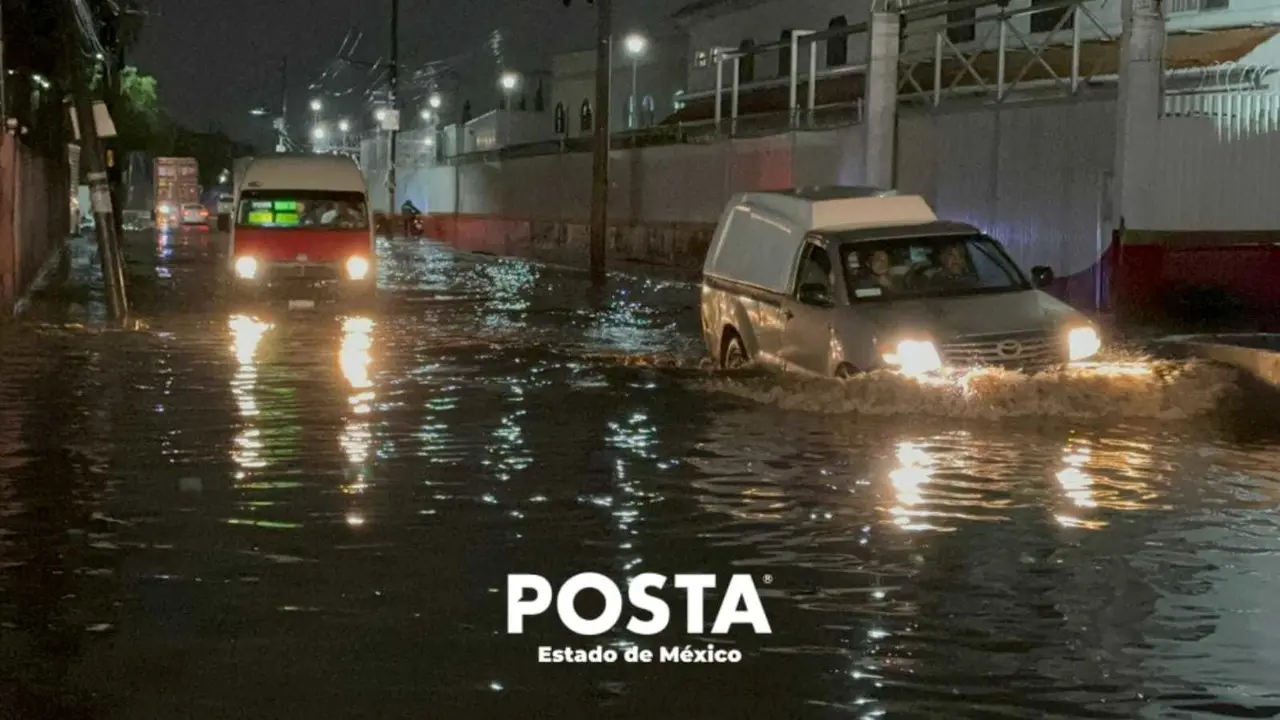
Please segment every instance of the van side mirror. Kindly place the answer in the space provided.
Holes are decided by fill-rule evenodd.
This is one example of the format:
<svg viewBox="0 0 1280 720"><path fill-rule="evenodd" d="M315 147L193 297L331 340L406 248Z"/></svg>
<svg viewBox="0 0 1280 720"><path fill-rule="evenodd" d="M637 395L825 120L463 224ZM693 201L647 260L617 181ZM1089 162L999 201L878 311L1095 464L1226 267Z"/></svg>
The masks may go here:
<svg viewBox="0 0 1280 720"><path fill-rule="evenodd" d="M1043 288L1048 286L1054 281L1055 277L1053 270L1047 266L1036 266L1031 269L1031 273L1034 286L1038 288Z"/></svg>
<svg viewBox="0 0 1280 720"><path fill-rule="evenodd" d="M825 284L817 283L808 283L800 285L797 298L803 304L822 307L829 307L833 304L830 297L829 289Z"/></svg>

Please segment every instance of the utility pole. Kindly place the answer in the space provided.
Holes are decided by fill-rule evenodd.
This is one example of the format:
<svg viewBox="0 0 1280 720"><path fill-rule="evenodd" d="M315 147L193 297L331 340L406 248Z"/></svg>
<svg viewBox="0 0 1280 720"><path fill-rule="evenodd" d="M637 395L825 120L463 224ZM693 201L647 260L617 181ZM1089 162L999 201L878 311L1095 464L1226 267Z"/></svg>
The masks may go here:
<svg viewBox="0 0 1280 720"><path fill-rule="evenodd" d="M390 111L394 123L389 133L388 210L389 214L395 214L397 207L395 203L397 186L396 174L397 139L399 124L397 99L399 60L399 0L390 0L391 19L390 17L391 37L389 78L390 96Z"/></svg>
<svg viewBox="0 0 1280 720"><path fill-rule="evenodd" d="M68 72L72 80L72 92L90 188L92 210L94 214L100 262L106 287L109 311L114 319L123 319L128 311L122 253L108 178L105 167L102 145L97 133L92 100L85 76L78 29L72 21L74 11L69 2L63 13L64 49Z"/></svg>
<svg viewBox="0 0 1280 720"><path fill-rule="evenodd" d="M603 285L606 279L606 257L608 229L609 173L609 155L611 147L610 104L612 69L612 0L585 0L589 4L594 5L596 10L596 69L593 152L589 261L590 273L593 284ZM573 0L562 0L567 8Z"/></svg>

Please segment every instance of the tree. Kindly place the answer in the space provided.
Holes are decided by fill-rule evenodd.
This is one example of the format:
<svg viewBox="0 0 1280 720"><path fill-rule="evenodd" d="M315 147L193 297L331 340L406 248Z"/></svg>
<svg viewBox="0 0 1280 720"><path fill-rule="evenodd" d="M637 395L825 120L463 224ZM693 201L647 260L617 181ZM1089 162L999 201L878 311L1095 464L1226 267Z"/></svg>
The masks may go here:
<svg viewBox="0 0 1280 720"><path fill-rule="evenodd" d="M129 66L122 69L120 73L121 96L112 117L117 133L116 145L121 152L141 151L153 155L163 155L168 153L174 138L174 127L162 109L159 99L157 82L152 76L140 73L135 67ZM100 88L103 77L103 64L97 64L91 87L95 92Z"/></svg>

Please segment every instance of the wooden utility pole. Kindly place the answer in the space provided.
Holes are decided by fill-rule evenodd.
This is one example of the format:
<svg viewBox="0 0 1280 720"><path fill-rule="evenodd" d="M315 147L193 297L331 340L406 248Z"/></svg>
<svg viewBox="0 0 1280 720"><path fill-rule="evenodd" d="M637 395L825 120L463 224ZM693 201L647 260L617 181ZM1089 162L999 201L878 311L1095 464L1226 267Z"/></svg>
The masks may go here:
<svg viewBox="0 0 1280 720"><path fill-rule="evenodd" d="M608 232L609 170L609 155L611 147L610 106L612 67L612 0L585 0L589 4L594 4L596 11L596 73L594 110L592 114L594 135L593 150L589 263L592 284L603 285L607 277L606 258ZM566 7L572 5L572 0L563 0Z"/></svg>
<svg viewBox="0 0 1280 720"><path fill-rule="evenodd" d="M82 156L86 166L101 265L110 313L113 319L123 319L128 311L122 252L101 141L98 137L92 97L85 75L78 28L72 19L75 9L70 6L74 0L69 0L63 14L64 49L82 147Z"/></svg>

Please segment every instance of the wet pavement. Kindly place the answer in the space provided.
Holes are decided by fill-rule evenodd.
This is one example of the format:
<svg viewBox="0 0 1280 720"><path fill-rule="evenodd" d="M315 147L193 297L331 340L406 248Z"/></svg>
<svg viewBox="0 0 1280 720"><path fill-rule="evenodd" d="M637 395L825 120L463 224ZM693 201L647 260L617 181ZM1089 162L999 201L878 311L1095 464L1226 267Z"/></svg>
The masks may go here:
<svg viewBox="0 0 1280 720"><path fill-rule="evenodd" d="M308 313L254 318L228 314L213 273L220 236L131 237L137 328L105 328L99 297L76 286L93 269L72 263L70 288L39 298L24 323L0 329L0 718L887 717L1268 717L1280 712L1280 560L1277 556L1280 432L1232 372L1204 365L1153 363L1126 353L1068 377L976 376L954 386L927 386L879 376L844 383L709 372L702 364L693 287L620 278L594 294L581 275L519 262L455 254L429 242L384 243L379 309L361 318ZM624 580L640 572L753 575L774 633L758 636L743 626L711 640L742 652L738 664L538 664L538 646L706 646L684 634L680 595L668 631L651 639L620 630L589 639L569 636L548 612L518 637L506 634L506 575L537 572L557 582L585 570Z"/></svg>

